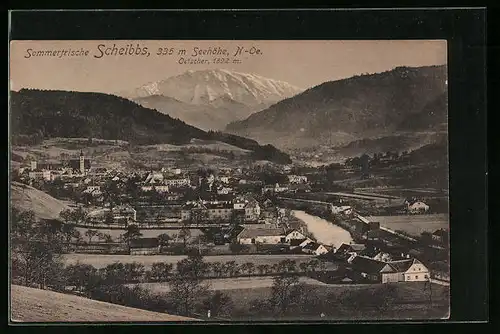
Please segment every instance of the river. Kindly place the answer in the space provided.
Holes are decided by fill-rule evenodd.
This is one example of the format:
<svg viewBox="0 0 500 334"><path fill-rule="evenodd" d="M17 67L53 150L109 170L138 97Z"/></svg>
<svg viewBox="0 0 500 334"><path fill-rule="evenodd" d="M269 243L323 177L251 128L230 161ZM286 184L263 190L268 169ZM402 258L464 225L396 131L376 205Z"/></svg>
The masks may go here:
<svg viewBox="0 0 500 334"><path fill-rule="evenodd" d="M349 232L338 226L324 219L309 214L303 211L293 210L292 212L295 217L303 221L307 226L308 231L313 235L318 242L327 245L331 245L337 248L343 243L349 244L353 240Z"/></svg>

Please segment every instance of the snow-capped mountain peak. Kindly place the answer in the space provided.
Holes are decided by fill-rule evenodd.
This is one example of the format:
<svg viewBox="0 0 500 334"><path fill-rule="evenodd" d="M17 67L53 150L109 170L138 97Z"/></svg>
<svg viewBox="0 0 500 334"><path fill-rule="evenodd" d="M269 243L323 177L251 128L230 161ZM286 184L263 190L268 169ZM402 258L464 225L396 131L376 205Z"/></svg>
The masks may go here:
<svg viewBox="0 0 500 334"><path fill-rule="evenodd" d="M154 95L160 95L174 98L182 102L199 105L203 105L224 97L251 107L263 104L267 104L274 103L293 96L304 90L282 81L274 80L253 74L243 73L222 69L214 69L210 70L201 70L197 71L189 70L179 75L170 77L165 80L149 83L138 88L131 92L119 94L132 99Z"/></svg>

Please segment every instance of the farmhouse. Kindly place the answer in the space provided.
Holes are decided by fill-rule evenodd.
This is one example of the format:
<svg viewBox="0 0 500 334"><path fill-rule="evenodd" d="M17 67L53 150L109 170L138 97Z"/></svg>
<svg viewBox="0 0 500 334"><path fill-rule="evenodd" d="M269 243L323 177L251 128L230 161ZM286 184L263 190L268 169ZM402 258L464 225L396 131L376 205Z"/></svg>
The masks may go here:
<svg viewBox="0 0 500 334"><path fill-rule="evenodd" d="M280 228L246 228L237 235L237 241L241 244L277 244L286 242L286 237L284 229Z"/></svg>
<svg viewBox="0 0 500 334"><path fill-rule="evenodd" d="M286 232L286 242L291 242L291 240L302 240L302 241L306 239L306 236L304 235L300 232L294 229L293 229Z"/></svg>
<svg viewBox="0 0 500 334"><path fill-rule="evenodd" d="M310 254L320 255L328 253L329 251L326 247L326 246L319 244L315 242L311 242L302 247L302 251L305 253Z"/></svg>
<svg viewBox="0 0 500 334"><path fill-rule="evenodd" d="M381 283L399 282L418 281L427 281L430 276L429 270L419 261L416 259L409 259L387 262L380 261L362 256L355 256L350 262L350 268L353 273L372 282Z"/></svg>

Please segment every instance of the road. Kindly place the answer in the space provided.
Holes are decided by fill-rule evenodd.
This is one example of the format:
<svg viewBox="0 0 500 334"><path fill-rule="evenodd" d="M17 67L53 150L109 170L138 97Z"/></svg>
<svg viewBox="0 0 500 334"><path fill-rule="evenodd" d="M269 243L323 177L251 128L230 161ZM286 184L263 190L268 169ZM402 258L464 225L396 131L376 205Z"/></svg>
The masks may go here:
<svg viewBox="0 0 500 334"><path fill-rule="evenodd" d="M446 281L435 279L430 279L431 283L432 283L444 286L449 286L450 284L451 283Z"/></svg>
<svg viewBox="0 0 500 334"><path fill-rule="evenodd" d="M210 279L205 281L211 290L224 290L247 289L268 288L273 286L273 277L266 276L268 277L253 277L249 278L245 277L239 278L232 278ZM164 293L170 290L168 283L139 283L140 286L156 293ZM324 283L308 277L299 277L300 282L310 285L317 286L327 286L331 287L338 286L345 287L346 285ZM362 286L362 284L356 284L356 286ZM131 284L128 286L132 286L135 284Z"/></svg>
<svg viewBox="0 0 500 334"><path fill-rule="evenodd" d="M65 254L64 259L67 264L74 264L78 262L84 264L89 264L97 268L102 268L108 265L116 262L127 263L137 262L143 264L146 268L150 268L153 263L160 262L176 264L179 261L187 257L183 255L110 255L88 254ZM286 259L295 260L298 264L302 262L307 262L314 258L314 256L305 254L261 255L249 255L232 255L210 256L205 256L203 257L206 262L219 262L223 263L231 261L234 261L238 264L242 264L248 262L254 263L255 265L266 264L272 265Z"/></svg>
<svg viewBox="0 0 500 334"><path fill-rule="evenodd" d="M295 217L303 221L307 226L308 231L314 236L317 241L323 244L331 245L337 248L343 243L349 244L353 240L349 232L338 226L324 219L309 214L303 211L293 210L292 212Z"/></svg>

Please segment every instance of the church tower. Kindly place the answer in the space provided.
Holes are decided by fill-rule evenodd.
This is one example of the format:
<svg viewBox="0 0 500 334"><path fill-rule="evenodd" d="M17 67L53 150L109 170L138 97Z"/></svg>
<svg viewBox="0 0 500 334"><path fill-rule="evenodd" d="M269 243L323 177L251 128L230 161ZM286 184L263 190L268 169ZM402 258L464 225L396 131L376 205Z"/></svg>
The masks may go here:
<svg viewBox="0 0 500 334"><path fill-rule="evenodd" d="M85 158L82 150L80 153L79 161L80 171L83 176L85 173Z"/></svg>

